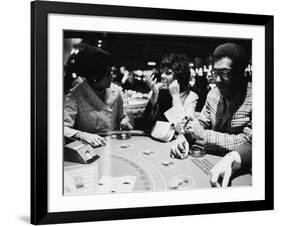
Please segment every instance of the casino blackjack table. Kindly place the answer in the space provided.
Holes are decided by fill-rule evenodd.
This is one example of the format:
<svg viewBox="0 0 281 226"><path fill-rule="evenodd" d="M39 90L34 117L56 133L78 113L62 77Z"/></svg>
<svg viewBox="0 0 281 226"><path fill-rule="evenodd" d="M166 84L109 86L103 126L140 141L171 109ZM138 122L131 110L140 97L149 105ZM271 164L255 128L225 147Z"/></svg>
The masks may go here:
<svg viewBox="0 0 281 226"><path fill-rule="evenodd" d="M137 134L112 133L104 135L106 141L106 145L101 147L89 149L90 155L100 157L90 164L83 164L64 161L64 170L67 174L67 178L71 179L73 189L65 189L65 193L97 193L130 192L155 191L181 190L207 188L211 188L210 177L210 170L222 157L206 153L204 156L193 156L189 155L187 159L175 159L170 157L171 142L165 143L155 140L148 136ZM252 178L250 174L242 174L231 180L231 186L250 186L252 182ZM69 183L69 180L64 182Z"/></svg>

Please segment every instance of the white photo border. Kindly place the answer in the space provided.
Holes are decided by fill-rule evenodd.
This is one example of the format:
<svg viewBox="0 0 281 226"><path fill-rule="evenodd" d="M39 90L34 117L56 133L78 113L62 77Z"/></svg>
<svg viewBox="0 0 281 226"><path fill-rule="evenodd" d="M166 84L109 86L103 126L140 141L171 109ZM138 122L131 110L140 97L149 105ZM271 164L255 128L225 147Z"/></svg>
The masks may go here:
<svg viewBox="0 0 281 226"><path fill-rule="evenodd" d="M241 201L261 200L265 200L265 151L263 147L265 147L265 77L264 73L265 69L265 27L257 25L226 24L199 22L177 21L149 19L124 18L97 16L88 16L64 14L55 14L49 13L48 19L48 128L48 212L58 212L92 210L124 208L162 206L207 203L215 203ZM248 187L239 187L224 189L197 189L185 191L149 192L140 193L72 196L63 196L62 190L63 148L63 140L62 138L63 130L63 38L63 30L92 31L117 32L134 33L176 35L196 36L252 39L253 92L253 150L252 186Z"/></svg>

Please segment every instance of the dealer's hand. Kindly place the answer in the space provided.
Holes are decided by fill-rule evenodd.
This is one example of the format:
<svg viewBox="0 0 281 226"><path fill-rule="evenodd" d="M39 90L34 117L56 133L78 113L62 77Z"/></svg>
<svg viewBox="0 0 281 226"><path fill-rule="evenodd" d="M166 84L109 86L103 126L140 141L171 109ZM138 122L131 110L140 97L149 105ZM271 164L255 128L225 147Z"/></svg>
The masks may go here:
<svg viewBox="0 0 281 226"><path fill-rule="evenodd" d="M173 159L174 158L184 159L188 157L189 149L189 144L184 135L180 134L175 141L174 140L171 147L171 151L170 155Z"/></svg>
<svg viewBox="0 0 281 226"><path fill-rule="evenodd" d="M211 179L210 181L213 187L222 187L224 188L228 186L230 178L232 174L232 166L234 162L235 161L233 156L228 154L222 158L210 171L211 175ZM219 180L221 176L222 178L222 183L220 186Z"/></svg>
<svg viewBox="0 0 281 226"><path fill-rule="evenodd" d="M85 132L78 132L75 136L75 138L77 138L89 144L94 147L102 146L106 144L106 140L102 137L98 135Z"/></svg>
<svg viewBox="0 0 281 226"><path fill-rule="evenodd" d="M197 119L191 118L190 118L188 123L187 124L184 129L185 133L187 133L191 135L193 139L200 140L204 140L206 132Z"/></svg>

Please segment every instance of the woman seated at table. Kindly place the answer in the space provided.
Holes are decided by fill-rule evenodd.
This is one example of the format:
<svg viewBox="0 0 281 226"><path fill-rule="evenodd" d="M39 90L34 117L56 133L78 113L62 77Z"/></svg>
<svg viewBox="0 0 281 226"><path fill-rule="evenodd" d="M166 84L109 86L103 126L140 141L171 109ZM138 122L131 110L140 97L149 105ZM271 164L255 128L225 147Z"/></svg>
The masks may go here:
<svg viewBox="0 0 281 226"><path fill-rule="evenodd" d="M196 106L198 98L198 95L190 90L189 86L190 72L188 57L184 54L171 53L173 54L163 56L160 66L161 73L161 83L157 84L157 80L153 74L147 78L147 83L150 88L152 92L149 102L146 107L143 118L144 118L144 122L145 130L150 131L156 122L157 121L168 121L164 114L168 110L172 107L176 107L179 111L183 111L186 116L193 116Z"/></svg>
<svg viewBox="0 0 281 226"><path fill-rule="evenodd" d="M71 91L66 97L64 103L64 136L79 139L94 146L94 147L105 144L105 139L98 135L99 132L104 132L109 130L124 129L132 129L130 122L123 108L123 102L120 89L117 85L111 83L112 80L110 70L110 55L106 52L100 49L86 45L81 45L78 50L70 56L65 68L68 73L74 73L78 76L85 78L83 82Z"/></svg>

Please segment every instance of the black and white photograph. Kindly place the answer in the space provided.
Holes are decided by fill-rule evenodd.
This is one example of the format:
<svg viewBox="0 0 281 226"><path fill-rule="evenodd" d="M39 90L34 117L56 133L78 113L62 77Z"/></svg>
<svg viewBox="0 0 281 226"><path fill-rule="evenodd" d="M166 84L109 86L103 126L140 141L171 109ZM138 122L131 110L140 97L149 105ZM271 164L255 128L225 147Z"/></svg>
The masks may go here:
<svg viewBox="0 0 281 226"><path fill-rule="evenodd" d="M31 223L39 224L176 216L261 210L273 209L273 38L273 16L166 9L36 1L32 5L31 15L32 23L31 125L32 131L31 138Z"/></svg>
<svg viewBox="0 0 281 226"><path fill-rule="evenodd" d="M1 6L1 97L1 226L48 225L149 226L197 226L278 225L281 220L281 182L280 178L281 140L279 136L281 127L281 75L281 12L278 1L212 0L183 1L179 0L15 0L3 2Z"/></svg>
<svg viewBox="0 0 281 226"><path fill-rule="evenodd" d="M251 55L252 51L252 40L248 39L145 34L65 30L63 40L64 116L64 181L63 185L64 195L82 195L112 193L147 192L223 188L252 185L252 75Z"/></svg>

